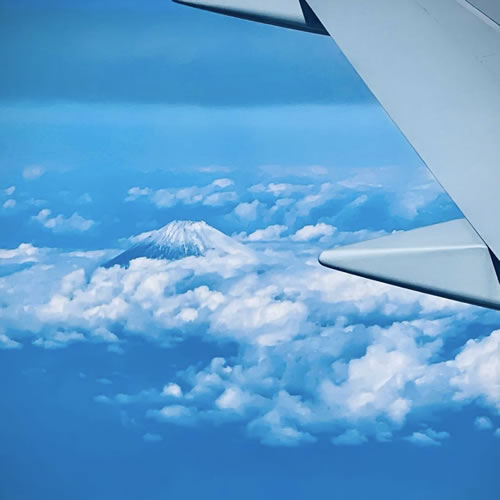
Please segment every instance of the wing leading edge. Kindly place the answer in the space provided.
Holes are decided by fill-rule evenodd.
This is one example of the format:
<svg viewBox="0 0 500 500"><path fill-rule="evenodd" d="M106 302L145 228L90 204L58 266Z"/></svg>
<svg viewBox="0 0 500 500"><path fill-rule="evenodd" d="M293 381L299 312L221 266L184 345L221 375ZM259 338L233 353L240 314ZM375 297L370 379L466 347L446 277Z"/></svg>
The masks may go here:
<svg viewBox="0 0 500 500"><path fill-rule="evenodd" d="M290 27L279 18L289 19L291 12L301 22L304 5L313 12L318 24L330 34L410 143L462 211L466 219L409 232L406 244L400 235L385 238L378 243L369 242L323 253L319 262L329 267L432 294L500 309L499 283L496 265L500 256L500 233L497 229L496 217L500 212L500 197L497 192L500 179L500 25L476 8L478 3L488 4L489 0L341 0L195 0L182 3L258 21L253 11L272 11L273 24ZM433 270L425 280L427 272L414 274L412 268ZM470 242L465 247L459 242L467 232ZM386 270L379 273L370 270L373 263ZM396 255L399 259L392 272L390 267ZM469 278L473 291L466 288ZM213 3L224 5L215 9ZM414 238L422 238L420 245Z"/></svg>

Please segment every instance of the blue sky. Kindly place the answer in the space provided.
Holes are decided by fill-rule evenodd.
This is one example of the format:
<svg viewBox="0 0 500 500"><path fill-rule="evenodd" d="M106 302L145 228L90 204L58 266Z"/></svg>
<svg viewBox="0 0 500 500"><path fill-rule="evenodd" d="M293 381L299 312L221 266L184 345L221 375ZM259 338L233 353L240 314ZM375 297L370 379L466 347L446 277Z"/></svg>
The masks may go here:
<svg viewBox="0 0 500 500"><path fill-rule="evenodd" d="M362 280L321 268L315 260L322 249L459 217L459 213L329 39L194 11L165 1L44 1L1 1L0 80L0 366L3 400L0 416L0 497L11 500L215 498L225 494L248 500L259 497L376 499L497 499L500 492L497 470L500 456L500 319L497 313ZM203 220L237 240L247 251L228 260L216 255L174 262L136 261L127 269L102 269L99 265L129 246L132 237L177 219Z"/></svg>

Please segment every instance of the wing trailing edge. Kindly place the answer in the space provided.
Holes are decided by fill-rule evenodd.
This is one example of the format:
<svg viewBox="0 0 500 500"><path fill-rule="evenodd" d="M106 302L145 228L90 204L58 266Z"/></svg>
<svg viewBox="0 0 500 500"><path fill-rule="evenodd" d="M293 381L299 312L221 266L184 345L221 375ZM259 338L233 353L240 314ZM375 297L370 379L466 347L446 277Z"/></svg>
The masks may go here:
<svg viewBox="0 0 500 500"><path fill-rule="evenodd" d="M303 31L325 35L329 34L305 0L173 0L174 2L208 11L272 25Z"/></svg>
<svg viewBox="0 0 500 500"><path fill-rule="evenodd" d="M497 272L498 268L496 258L465 218L399 233L385 237L324 251L319 258L320 263L327 267L359 276L450 299L500 310L500 286Z"/></svg>

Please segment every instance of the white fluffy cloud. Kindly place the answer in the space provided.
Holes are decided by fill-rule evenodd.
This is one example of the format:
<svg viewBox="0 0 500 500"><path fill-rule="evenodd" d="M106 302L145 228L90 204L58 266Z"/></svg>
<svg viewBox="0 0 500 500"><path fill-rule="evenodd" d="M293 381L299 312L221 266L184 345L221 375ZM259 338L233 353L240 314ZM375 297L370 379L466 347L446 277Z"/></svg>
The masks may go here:
<svg viewBox="0 0 500 500"><path fill-rule="evenodd" d="M302 228L290 237L294 241L300 241L300 242L313 240L314 239L318 239L325 236L332 236L336 229L336 228L328 224L322 223L318 223L315 225L307 225Z"/></svg>
<svg viewBox="0 0 500 500"><path fill-rule="evenodd" d="M150 418L162 423L175 423L179 425L193 425L196 421L196 417L195 413L192 409L182 405L169 405L157 410L148 410L147 415Z"/></svg>
<svg viewBox="0 0 500 500"><path fill-rule="evenodd" d="M458 401L480 399L486 403L495 407L498 412L500 411L500 329L485 338L476 340L472 339L468 341L463 349L457 356L453 365L458 371L457 375L452 378L451 383L457 390L455 397Z"/></svg>
<svg viewBox="0 0 500 500"><path fill-rule="evenodd" d="M266 193L271 195L277 198L288 198L294 195L300 195L308 192L315 187L311 184L307 185L303 184L279 183L270 183L266 185L264 184L258 184L250 187L249 191L253 193Z"/></svg>
<svg viewBox="0 0 500 500"><path fill-rule="evenodd" d="M182 397L182 390L180 386L178 384L174 383L170 383L170 384L165 385L163 389L162 394L166 396L172 396L176 398Z"/></svg>
<svg viewBox="0 0 500 500"><path fill-rule="evenodd" d="M430 428L421 431L415 432L406 438L406 440L412 443L417 445L426 447L431 446L441 446L443 441L449 438L450 434L445 431L437 432Z"/></svg>
<svg viewBox="0 0 500 500"><path fill-rule="evenodd" d="M213 206L211 207L221 206L232 203L234 203L238 200L238 196L236 192L230 191L222 192L213 193L207 196L203 199L202 204L206 206Z"/></svg>
<svg viewBox="0 0 500 500"><path fill-rule="evenodd" d="M489 418L485 416L479 416L481 417L477 417L474 421L474 425L476 429L481 431L494 429L493 428L493 424L490 418Z"/></svg>
<svg viewBox="0 0 500 500"><path fill-rule="evenodd" d="M257 230L245 237L249 242L265 241L269 241L276 240L280 239L281 235L288 229L286 225L271 225L266 228Z"/></svg>
<svg viewBox="0 0 500 500"><path fill-rule="evenodd" d="M348 445L346 446L359 445L364 443L368 441L367 440L366 436L361 433L358 429L349 429L342 434L332 439L332 443L336 445Z"/></svg>
<svg viewBox="0 0 500 500"><path fill-rule="evenodd" d="M153 192L152 188L145 187L147 188L133 187L128 190L128 195L125 200L126 201L134 201L140 198L141 197L150 196Z"/></svg>
<svg viewBox="0 0 500 500"><path fill-rule="evenodd" d="M21 243L17 248L13 249L0 249L0 264L2 260L8 263L16 263L35 262L45 253L44 250L37 248L32 245L28 243Z"/></svg>
<svg viewBox="0 0 500 500"><path fill-rule="evenodd" d="M0 331L0 349L18 349L22 347L22 344L14 340L13 340L6 335Z"/></svg>
<svg viewBox="0 0 500 500"><path fill-rule="evenodd" d="M248 203L241 203L237 205L234 211L236 215L240 218L244 220L252 221L257 218L257 213L258 209L261 204L257 199L253 201Z"/></svg>
<svg viewBox="0 0 500 500"><path fill-rule="evenodd" d="M68 332L64 331L54 331L50 336L50 338L37 338L33 343L34 345L46 348L47 349L57 349L66 347L70 344L76 342L80 342L85 340L85 336L81 332L73 331Z"/></svg>
<svg viewBox="0 0 500 500"><path fill-rule="evenodd" d="M84 232L89 230L95 225L95 221L82 217L76 212L70 216L66 217L60 214L53 217L50 209L43 209L36 215L31 218L42 225L46 228L51 230L54 232Z"/></svg>

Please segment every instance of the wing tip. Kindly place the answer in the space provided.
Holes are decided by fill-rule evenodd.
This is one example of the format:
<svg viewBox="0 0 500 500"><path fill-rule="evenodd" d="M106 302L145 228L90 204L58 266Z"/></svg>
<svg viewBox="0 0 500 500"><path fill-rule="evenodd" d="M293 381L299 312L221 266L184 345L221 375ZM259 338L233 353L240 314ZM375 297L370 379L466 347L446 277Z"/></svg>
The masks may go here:
<svg viewBox="0 0 500 500"><path fill-rule="evenodd" d="M396 234L352 245L324 251L318 257L320 264L335 270L428 294L493 309L500 310L500 286L495 265L489 249L474 231L466 219L461 219Z"/></svg>

